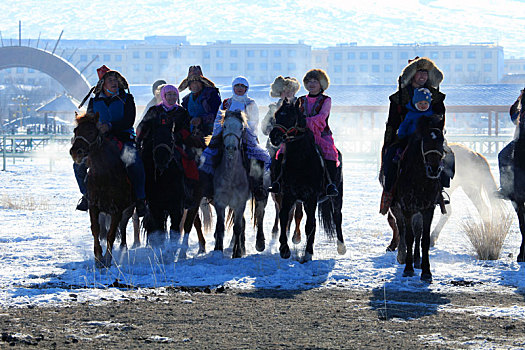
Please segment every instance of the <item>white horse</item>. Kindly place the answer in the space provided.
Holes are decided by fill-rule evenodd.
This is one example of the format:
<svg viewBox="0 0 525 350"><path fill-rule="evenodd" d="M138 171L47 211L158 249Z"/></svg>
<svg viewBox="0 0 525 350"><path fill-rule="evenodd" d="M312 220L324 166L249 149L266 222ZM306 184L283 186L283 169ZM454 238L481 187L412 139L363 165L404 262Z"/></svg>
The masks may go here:
<svg viewBox="0 0 525 350"><path fill-rule="evenodd" d="M233 239L234 243L233 248L232 258L238 258L245 254L245 227L244 212L247 202L251 195L247 172L243 162L242 136L247 124L246 118L242 112L238 111L226 111L221 122L222 126L223 153L221 161L215 172L213 181L214 185L214 204L217 216L215 235L215 250L223 251L223 244L225 225L225 210L228 206L233 212Z"/></svg>

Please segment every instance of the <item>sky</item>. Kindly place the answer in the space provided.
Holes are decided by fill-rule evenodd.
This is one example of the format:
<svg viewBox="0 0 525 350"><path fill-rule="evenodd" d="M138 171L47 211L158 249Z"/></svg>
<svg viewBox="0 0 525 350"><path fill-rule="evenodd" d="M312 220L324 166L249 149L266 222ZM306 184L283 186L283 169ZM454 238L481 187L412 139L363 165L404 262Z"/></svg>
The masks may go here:
<svg viewBox="0 0 525 350"><path fill-rule="evenodd" d="M357 1L325 0L321 2L296 0L283 1L273 0L252 1L198 0L143 0L131 1L115 0L110 2L98 0L83 1L71 0L60 0L50 1L30 0L21 1L7 0L0 3L0 28L3 38L18 38L18 20L23 22L23 38L37 38L40 32L43 38L57 38L64 29L63 39L140 39L152 35L184 35L192 44L203 44L217 40L230 40L234 43L295 43L301 40L315 48L331 46L341 43L356 42L360 45L391 45L395 43L434 42L444 45L477 42L493 42L504 47L506 58L525 57L525 2L514 0L485 0L473 1L439 0L411 0L395 2L385 0L367 1ZM38 17L33 10L38 8Z"/></svg>

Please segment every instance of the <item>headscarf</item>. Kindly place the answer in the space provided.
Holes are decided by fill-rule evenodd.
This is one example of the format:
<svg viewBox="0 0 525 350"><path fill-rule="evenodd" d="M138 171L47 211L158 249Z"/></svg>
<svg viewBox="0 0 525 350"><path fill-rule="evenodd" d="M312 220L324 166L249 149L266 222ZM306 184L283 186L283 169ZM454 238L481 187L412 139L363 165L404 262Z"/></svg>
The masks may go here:
<svg viewBox="0 0 525 350"><path fill-rule="evenodd" d="M179 98L179 91L175 86L168 84L167 84L162 87L160 94L162 99L162 102L158 105L162 105L163 107L166 111L170 111L179 106L178 102ZM173 105L169 105L167 101L165 96L167 92L169 92L172 91L176 92L177 96L177 101Z"/></svg>
<svg viewBox="0 0 525 350"><path fill-rule="evenodd" d="M242 85L246 86L246 92L247 92L249 88L249 84L246 78L242 76L237 76L232 82L232 91L234 87L234 86L238 84L242 84Z"/></svg>

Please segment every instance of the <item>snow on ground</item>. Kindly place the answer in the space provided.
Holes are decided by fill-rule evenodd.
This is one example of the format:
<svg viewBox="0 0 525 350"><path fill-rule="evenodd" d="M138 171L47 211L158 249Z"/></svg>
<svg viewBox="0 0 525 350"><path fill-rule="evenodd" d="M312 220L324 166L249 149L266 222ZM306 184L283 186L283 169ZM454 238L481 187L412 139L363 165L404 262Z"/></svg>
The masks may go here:
<svg viewBox="0 0 525 350"><path fill-rule="evenodd" d="M73 210L80 196L73 176L71 160L64 154L51 166L47 158L42 158L8 161L7 170L0 173L0 306L53 305L76 301L101 301L126 297L135 292L107 287L117 280L123 284L141 288L173 286L226 286L238 288L279 288L283 289L344 288L373 290L380 294L390 291L410 291L429 290L436 293L469 291L478 292L513 293L525 287L522 265L515 262L521 239L516 219L504 245L500 260L494 261L478 261L469 243L460 228L461 222L478 215L473 206L461 189L452 195L453 213L430 257L433 283L429 285L420 281L418 276L411 278L402 277L403 267L396 262L396 253L386 253L385 249L391 238L391 231L384 216L378 213L381 190L377 178L377 163L369 162L346 162L344 170L344 189L343 228L348 252L343 256L338 256L335 242L329 241L323 233L317 235L314 250L314 260L304 264L298 262L304 251L304 244L293 247L292 258L285 261L278 256L278 241L271 238L274 214L273 203L269 202L266 213L265 226L267 249L261 253L256 252L254 231L248 224L247 235L247 256L232 261L230 249L223 254L212 251L214 243L212 232L207 235L207 254L197 255L198 244L195 232L190 235L187 259L179 259L180 244L166 244L163 249L153 249L143 245L139 248L116 252L116 262L108 269L97 269L94 265L92 236L90 231L88 214ZM520 305L503 310L469 310L485 314L514 316L525 319L525 308ZM473 282L471 287L456 287L451 281ZM21 209L12 209L7 202L23 203ZM132 242L131 223L128 228L128 243ZM231 232L226 235L225 244L230 241ZM494 161L491 169L496 174ZM436 211L436 221L440 214Z"/></svg>

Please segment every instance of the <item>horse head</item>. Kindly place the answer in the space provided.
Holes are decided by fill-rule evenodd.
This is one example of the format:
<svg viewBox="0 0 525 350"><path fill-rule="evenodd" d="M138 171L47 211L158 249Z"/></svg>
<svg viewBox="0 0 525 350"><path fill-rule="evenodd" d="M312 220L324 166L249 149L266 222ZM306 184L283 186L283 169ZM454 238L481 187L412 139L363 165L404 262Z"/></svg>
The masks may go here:
<svg viewBox="0 0 525 350"><path fill-rule="evenodd" d="M76 118L75 118L77 125L74 130L74 136L71 141L72 145L70 150L70 154L74 161L79 164L87 157L91 150L100 145L102 141L102 136L97 127L97 125L99 118L99 113L91 113L87 112L79 115L76 114Z"/></svg>
<svg viewBox="0 0 525 350"><path fill-rule="evenodd" d="M173 131L175 124L170 127L160 126L153 128L152 139L152 156L155 169L161 173L169 168L170 164L174 161L176 162L180 155L175 149L175 140L173 135Z"/></svg>
<svg viewBox="0 0 525 350"><path fill-rule="evenodd" d="M305 126L305 119L302 115L297 107L291 102L285 98L280 108L275 113L275 125L269 135L270 141L276 147L282 143L293 139L304 132Z"/></svg>
<svg viewBox="0 0 525 350"><path fill-rule="evenodd" d="M244 113L240 111L231 111L227 110L224 115L221 121L222 127L222 136L224 147L225 153L229 159L233 159L234 155L241 147L241 141L245 128L247 124L246 117Z"/></svg>
<svg viewBox="0 0 525 350"><path fill-rule="evenodd" d="M443 125L443 117L440 115L433 115L431 116L421 117L418 122L415 135L412 141L419 145L419 151L424 164L426 177L430 179L439 179L444 168L443 162L444 154L444 136L442 131Z"/></svg>

